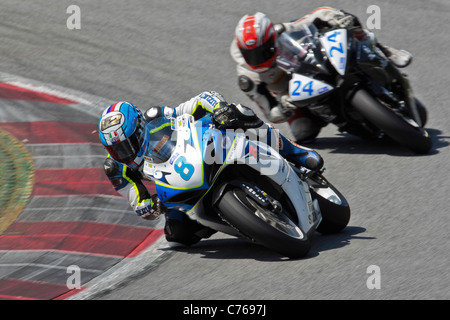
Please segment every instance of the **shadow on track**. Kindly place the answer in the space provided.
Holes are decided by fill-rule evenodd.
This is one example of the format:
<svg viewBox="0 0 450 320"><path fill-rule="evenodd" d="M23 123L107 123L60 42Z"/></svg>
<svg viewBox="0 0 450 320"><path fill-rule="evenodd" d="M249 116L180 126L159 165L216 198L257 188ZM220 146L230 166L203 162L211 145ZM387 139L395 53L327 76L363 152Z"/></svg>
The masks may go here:
<svg viewBox="0 0 450 320"><path fill-rule="evenodd" d="M316 233L312 240L312 245L311 250L308 256L315 256L320 254L321 252L329 250L338 249L351 244L351 241L356 240L373 240L377 238L357 235L363 233L367 230L362 227L352 226L348 226L339 233L334 234L324 235Z"/></svg>
<svg viewBox="0 0 450 320"><path fill-rule="evenodd" d="M305 143L304 146L317 150L328 150L332 153L347 154L386 154L392 156L408 157L415 156L429 156L439 153L438 149L446 147L450 144L449 142L450 136L443 136L442 131L435 129L426 129L432 141L432 147L428 154L421 155L414 153L405 147L401 146L393 141L389 138L385 138L379 141L365 140L356 136L345 133L339 133L335 136L331 137L319 137L312 143Z"/></svg>
<svg viewBox="0 0 450 320"><path fill-rule="evenodd" d="M226 260L229 259L251 259L259 261L293 261L312 258L318 256L323 251L341 248L345 246L350 245L352 240L371 240L376 238L371 237L357 236L357 235L366 231L364 227L348 226L341 233L330 235L322 235L315 233L311 240L311 249L305 258L297 259L291 259L284 257L261 246L236 238L226 238L204 239L192 247L177 248L171 249L167 248L166 250L182 252L190 254L201 255L201 258Z"/></svg>

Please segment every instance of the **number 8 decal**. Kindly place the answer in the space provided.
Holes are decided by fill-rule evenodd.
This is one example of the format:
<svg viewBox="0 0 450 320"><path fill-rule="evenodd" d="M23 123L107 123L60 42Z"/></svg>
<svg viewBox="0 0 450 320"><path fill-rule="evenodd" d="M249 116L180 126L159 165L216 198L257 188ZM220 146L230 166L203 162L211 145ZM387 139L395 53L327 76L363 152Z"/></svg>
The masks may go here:
<svg viewBox="0 0 450 320"><path fill-rule="evenodd" d="M191 163L186 163L186 158L182 156L180 156L174 164L174 168L177 173L181 175L180 176L183 180L188 181L192 176L194 172L194 167Z"/></svg>

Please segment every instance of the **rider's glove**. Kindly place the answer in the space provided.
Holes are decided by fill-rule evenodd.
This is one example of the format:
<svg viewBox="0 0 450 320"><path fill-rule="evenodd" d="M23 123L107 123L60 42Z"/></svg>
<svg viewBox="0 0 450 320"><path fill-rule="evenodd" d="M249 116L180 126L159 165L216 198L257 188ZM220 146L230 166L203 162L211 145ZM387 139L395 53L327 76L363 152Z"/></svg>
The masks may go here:
<svg viewBox="0 0 450 320"><path fill-rule="evenodd" d="M343 10L341 10L341 14L337 15L335 15L332 19L328 20L328 24L332 26L336 26L340 28L358 27L362 26L358 18L354 15L350 13Z"/></svg>
<svg viewBox="0 0 450 320"><path fill-rule="evenodd" d="M224 102L220 102L218 106L215 107L212 116L213 121L216 127L220 129L228 129L226 128L236 129L241 128L239 129L257 128L261 126L263 122L251 109L240 104L237 105L233 104L228 104Z"/></svg>
<svg viewBox="0 0 450 320"><path fill-rule="evenodd" d="M353 22L354 19L353 16L349 15L344 15L346 16L339 16L329 20L328 23L333 26L336 26L340 28L346 28L350 26Z"/></svg>
<svg viewBox="0 0 450 320"><path fill-rule="evenodd" d="M214 109L212 118L214 123L219 129L226 128L237 128L239 120L236 111L236 106L233 104L228 104L224 102L220 102Z"/></svg>
<svg viewBox="0 0 450 320"><path fill-rule="evenodd" d="M149 220L158 220L161 215L166 213L167 209L156 194L155 194L151 196L151 199L144 200L141 204L136 211L136 214L144 219Z"/></svg>
<svg viewBox="0 0 450 320"><path fill-rule="evenodd" d="M290 117L294 114L295 110L298 108L292 101L289 96L290 95L284 94L286 95L281 96L280 103L280 109L285 116Z"/></svg>

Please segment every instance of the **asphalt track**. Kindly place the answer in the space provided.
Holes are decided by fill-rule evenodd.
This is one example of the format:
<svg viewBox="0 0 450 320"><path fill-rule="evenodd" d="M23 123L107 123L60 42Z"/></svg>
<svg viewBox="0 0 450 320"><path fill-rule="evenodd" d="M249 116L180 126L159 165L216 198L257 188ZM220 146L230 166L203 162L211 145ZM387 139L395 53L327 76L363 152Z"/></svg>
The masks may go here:
<svg viewBox="0 0 450 320"><path fill-rule="evenodd" d="M348 227L343 233L331 236L315 236L310 254L303 260L286 260L259 247L222 235L217 235L191 248L177 251L168 250L160 240L152 250L144 252L133 277L116 279L113 272L125 260L122 255L114 261L106 259L103 268L92 268L91 256L70 256L67 262L80 265L97 291L84 290L72 297L83 299L277 299L449 299L449 224L447 200L449 192L448 101L450 97L446 67L450 62L446 51L449 38L441 24L450 14L448 1L348 1L329 3L358 15L364 24L369 15L366 11L371 4L381 8L381 29L374 31L381 42L408 50L414 54L414 63L406 69L416 94L429 109L428 130L433 140L433 148L429 155L418 156L394 145L369 145L354 137L338 133L334 127L326 127L314 145L324 158L329 179L348 198L352 211L352 218ZM274 21L292 20L316 8L318 4L312 1L220 1L76 1L81 10L81 30L68 30L66 8L75 1L38 0L28 4L4 0L0 6L0 72L72 90L95 100L89 111L56 108L45 103L35 102L32 110L10 111L26 107L20 102L9 102L8 115L30 122L37 117L46 121L71 121L93 124L100 105L107 101L128 100L142 107L164 104L175 105L206 89L218 90L230 101L250 103L237 88L234 64L229 55L228 50L235 24L244 13L267 12ZM381 289L368 289L367 282L371 274L367 271L371 265L379 266ZM82 221L93 214L90 208L85 211L76 210L59 212L70 221ZM41 260L46 265L61 261L61 257L49 250ZM119 217L122 213L115 211L117 222L142 227L142 222ZM94 158L101 153L95 145L80 147ZM16 252L6 250L0 258L0 263L7 266L10 256ZM109 287L94 281L105 270ZM126 206L114 198L114 209L126 211ZM65 147L59 151L65 156L80 151ZM67 159L58 165L81 168ZM44 157L49 150L36 150L34 145L30 150ZM21 271L30 277L36 269L26 268ZM52 208L55 204L41 199L43 207ZM25 216L28 206L20 217L32 219L33 215ZM111 203L101 202L107 212ZM98 207L88 202L85 207ZM50 220L57 220L56 212ZM33 255L35 250L22 257Z"/></svg>

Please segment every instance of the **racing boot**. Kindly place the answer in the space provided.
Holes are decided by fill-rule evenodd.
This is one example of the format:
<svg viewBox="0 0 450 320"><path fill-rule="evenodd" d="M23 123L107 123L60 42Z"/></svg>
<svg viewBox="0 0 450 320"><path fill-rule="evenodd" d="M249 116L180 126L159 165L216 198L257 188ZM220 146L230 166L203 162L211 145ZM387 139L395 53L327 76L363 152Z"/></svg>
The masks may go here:
<svg viewBox="0 0 450 320"><path fill-rule="evenodd" d="M401 50L377 43L377 46L386 56L395 66L399 68L403 68L407 66L412 62L412 58L413 58L412 54L404 50Z"/></svg>
<svg viewBox="0 0 450 320"><path fill-rule="evenodd" d="M404 50L395 49L395 48L384 45L378 42L376 38L374 33L367 30L361 28L353 32L356 38L361 41L363 40L367 40L376 45L382 52L395 66L399 68L403 68L407 66L411 63L413 58L412 54Z"/></svg>
<svg viewBox="0 0 450 320"><path fill-rule="evenodd" d="M288 139L280 134L281 144L279 151L279 153L289 161L294 163L297 166L301 166L313 171L318 171L322 169L324 164L323 158L319 154L313 150L302 146Z"/></svg>
<svg viewBox="0 0 450 320"><path fill-rule="evenodd" d="M300 145L285 137L276 129L273 126L266 124L260 127L263 129L262 132L267 132L267 134L261 135L259 133L259 141L264 141L275 149L282 157L291 162L297 167L303 167L313 171L320 171L323 167L324 162L322 157L315 151L306 147Z"/></svg>

